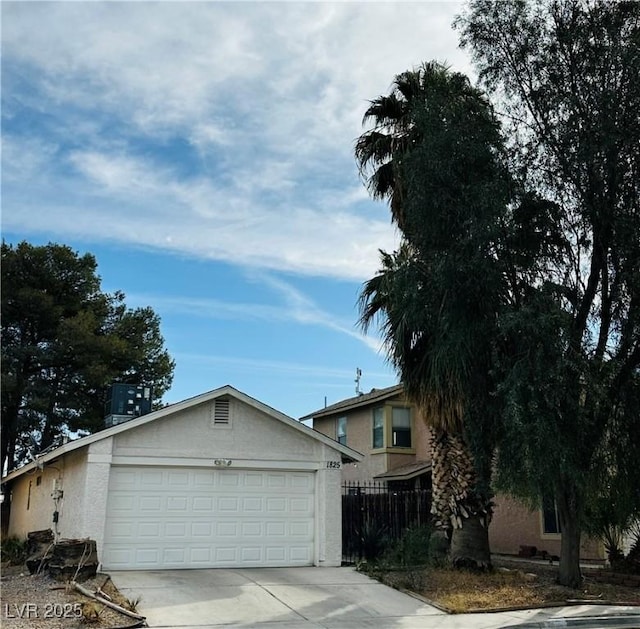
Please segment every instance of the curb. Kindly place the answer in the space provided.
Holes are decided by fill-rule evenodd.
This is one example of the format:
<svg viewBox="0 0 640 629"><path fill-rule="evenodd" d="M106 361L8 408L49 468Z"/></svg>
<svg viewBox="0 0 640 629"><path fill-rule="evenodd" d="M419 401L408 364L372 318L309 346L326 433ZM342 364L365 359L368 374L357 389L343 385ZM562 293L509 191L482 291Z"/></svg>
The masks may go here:
<svg viewBox="0 0 640 629"><path fill-rule="evenodd" d="M507 625L500 629L551 629L572 628L606 628L611 629L619 627L623 628L636 627L640 627L640 614L619 614L621 615L599 616L593 616L577 618L570 618L564 617L547 619L542 621Z"/></svg>

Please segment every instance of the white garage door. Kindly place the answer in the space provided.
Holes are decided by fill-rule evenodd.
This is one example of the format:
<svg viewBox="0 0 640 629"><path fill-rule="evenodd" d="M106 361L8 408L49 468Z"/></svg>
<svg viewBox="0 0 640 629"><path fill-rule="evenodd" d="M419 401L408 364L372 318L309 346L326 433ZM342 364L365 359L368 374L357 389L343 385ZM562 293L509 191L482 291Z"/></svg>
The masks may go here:
<svg viewBox="0 0 640 629"><path fill-rule="evenodd" d="M314 543L314 474L306 472L156 467L115 467L111 469L103 559L104 569L207 568L216 567L299 566L312 564Z"/></svg>

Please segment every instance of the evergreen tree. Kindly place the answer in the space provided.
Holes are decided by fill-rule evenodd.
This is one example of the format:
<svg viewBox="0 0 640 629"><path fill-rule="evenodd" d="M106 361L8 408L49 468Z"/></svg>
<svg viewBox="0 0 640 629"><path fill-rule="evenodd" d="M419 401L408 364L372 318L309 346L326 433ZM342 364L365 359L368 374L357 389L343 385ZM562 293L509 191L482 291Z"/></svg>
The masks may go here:
<svg viewBox="0 0 640 629"><path fill-rule="evenodd" d="M93 432L102 428L106 389L114 381L150 385L158 401L171 384L174 364L164 347L159 318L151 308L127 309L121 292L111 295L101 292L95 258L89 254L80 255L66 246L52 244L37 246L22 242L15 246L2 243L2 466L9 470L25 461L28 452L34 453L55 444L58 437L71 431Z"/></svg>

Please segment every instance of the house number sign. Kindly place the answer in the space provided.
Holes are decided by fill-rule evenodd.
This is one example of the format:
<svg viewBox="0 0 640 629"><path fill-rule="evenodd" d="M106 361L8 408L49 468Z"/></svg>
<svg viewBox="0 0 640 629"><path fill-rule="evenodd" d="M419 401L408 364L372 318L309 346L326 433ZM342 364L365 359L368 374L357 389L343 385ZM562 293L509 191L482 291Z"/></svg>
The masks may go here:
<svg viewBox="0 0 640 629"><path fill-rule="evenodd" d="M341 469L341 462L339 461L327 461L326 466L329 469Z"/></svg>

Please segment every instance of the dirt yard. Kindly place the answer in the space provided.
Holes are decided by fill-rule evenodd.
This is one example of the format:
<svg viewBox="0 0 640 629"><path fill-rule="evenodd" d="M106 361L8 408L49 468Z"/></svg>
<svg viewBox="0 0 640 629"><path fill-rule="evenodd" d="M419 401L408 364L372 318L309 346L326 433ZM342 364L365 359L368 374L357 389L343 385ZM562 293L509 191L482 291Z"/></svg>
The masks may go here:
<svg viewBox="0 0 640 629"><path fill-rule="evenodd" d="M93 627L97 629L106 628L118 628L138 626L135 620L83 595L67 586L46 576L31 576L25 566L11 566L2 568L0 599L1 601L0 624L5 629L69 629ZM101 574L80 584L94 593L99 588L116 603L126 608L130 605L120 594L107 576Z"/></svg>
<svg viewBox="0 0 640 629"><path fill-rule="evenodd" d="M563 606L575 601L594 603L614 603L640 605L640 589L611 583L603 583L586 576L581 590L575 590L556 585L557 565L553 566L523 562L495 560L496 571L489 575L445 569L410 570L405 572L391 571L376 576L389 585L414 591L452 613L511 609L523 607Z"/></svg>

